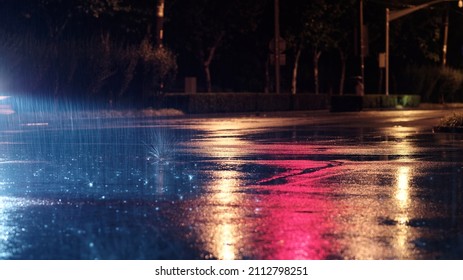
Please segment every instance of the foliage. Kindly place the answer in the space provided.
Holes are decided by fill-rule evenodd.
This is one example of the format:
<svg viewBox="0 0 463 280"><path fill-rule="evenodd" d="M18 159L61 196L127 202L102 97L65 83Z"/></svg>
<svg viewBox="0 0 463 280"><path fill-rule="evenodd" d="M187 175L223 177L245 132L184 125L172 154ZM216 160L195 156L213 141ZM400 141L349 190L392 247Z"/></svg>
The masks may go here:
<svg viewBox="0 0 463 280"><path fill-rule="evenodd" d="M423 102L459 102L463 101L463 71L449 67L426 65L428 66L408 66L403 72L400 78L403 88L414 93L421 95Z"/></svg>
<svg viewBox="0 0 463 280"><path fill-rule="evenodd" d="M84 12L91 15L96 18L101 17L99 16L106 14L113 15L121 11L128 12L132 9L127 4L123 3L125 1L119 0L88 0L86 1L79 1L77 7Z"/></svg>
<svg viewBox="0 0 463 280"><path fill-rule="evenodd" d="M336 28L335 26L336 22L330 20L330 17L336 17L340 10L339 6L330 4L327 1L318 0L310 2L309 8L305 11L303 16L304 20L304 24L303 35L306 40L306 43L316 50L324 50L334 45L334 38L333 33Z"/></svg>
<svg viewBox="0 0 463 280"><path fill-rule="evenodd" d="M158 95L163 94L165 90L175 79L177 68L176 58L172 51L171 51L165 47L154 47L146 38L141 44L139 53L142 60L145 76L145 85L143 94L148 96L151 95Z"/></svg>
<svg viewBox="0 0 463 280"><path fill-rule="evenodd" d="M35 38L31 35L27 36L7 35L3 33L0 37L0 56L3 62L0 66L0 71L6 87L13 91L26 92L36 91L46 94L51 93L57 96L65 94L77 94L89 97L113 98L122 97L129 91L134 95L140 94L136 81L143 81L143 83L159 87L162 80L164 86L168 86L175 77L177 67L174 54L166 48L156 49L143 43L139 45L131 45L123 44L112 39L108 34L86 40L60 40L57 44L48 40ZM149 76L142 77L142 69L150 69Z"/></svg>
<svg viewBox="0 0 463 280"><path fill-rule="evenodd" d="M293 34L298 33L306 45L317 50L325 50L337 47L341 44L348 44L349 35L353 32L354 26L352 18L356 13L355 3L358 1L348 0L335 1L329 0L315 0L307 2L305 5L297 5L292 9L300 12L299 19L301 23L300 27L292 26L293 30L289 33Z"/></svg>
<svg viewBox="0 0 463 280"><path fill-rule="evenodd" d="M427 60L431 62L439 62L442 37L441 34L441 17L443 13L442 10L433 10L425 9L414 14L397 20L391 23L391 32L390 36L391 42L391 54L403 60L413 63L420 61ZM426 17L420 16L420 14L426 15Z"/></svg>
<svg viewBox="0 0 463 280"><path fill-rule="evenodd" d="M0 1L0 25L11 32L24 33L34 33L34 36L46 38L57 41L64 37L77 39L98 36L96 33L110 33L113 37L122 35L127 38L143 38L147 25L151 19L151 14L148 5L154 5L154 0L144 1L133 5L132 1L124 0L77 0L73 1L61 0L22 0L20 1ZM10 27L14 25L14 30Z"/></svg>

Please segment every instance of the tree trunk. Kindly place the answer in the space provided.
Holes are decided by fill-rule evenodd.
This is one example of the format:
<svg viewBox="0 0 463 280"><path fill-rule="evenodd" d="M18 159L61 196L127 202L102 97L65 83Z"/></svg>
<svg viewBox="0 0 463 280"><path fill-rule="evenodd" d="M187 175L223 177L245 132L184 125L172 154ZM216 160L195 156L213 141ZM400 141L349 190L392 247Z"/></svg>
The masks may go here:
<svg viewBox="0 0 463 280"><path fill-rule="evenodd" d="M270 91L270 73L269 69L270 61L269 56L268 54L265 66L265 78L264 93L269 93Z"/></svg>
<svg viewBox="0 0 463 280"><path fill-rule="evenodd" d="M296 94L297 90L297 78L298 66L300 57L302 50L302 46L300 45L298 45L296 53L295 60L293 67L292 79L291 88L291 92L292 94Z"/></svg>
<svg viewBox="0 0 463 280"><path fill-rule="evenodd" d="M107 82L109 78L115 75L116 71L113 67L111 59L111 48L110 35L107 31L105 34L101 34L101 51L100 56L95 67L95 74L94 79L91 85L91 94L98 94Z"/></svg>
<svg viewBox="0 0 463 280"><path fill-rule="evenodd" d="M341 48L338 48L339 52L341 61L341 73L339 87L339 95L343 95L344 93L345 78L346 72L347 56Z"/></svg>
<svg viewBox="0 0 463 280"><path fill-rule="evenodd" d="M137 54L137 50L133 49L127 49L128 54L130 57L128 64L126 67L124 74L123 81L122 79L122 84L119 91L118 96L119 97L123 96L126 91L128 88L134 77L139 58Z"/></svg>
<svg viewBox="0 0 463 280"><path fill-rule="evenodd" d="M211 81L210 68L208 63L204 63L204 70L206 81L207 92L209 93L212 92L212 85Z"/></svg>
<svg viewBox="0 0 463 280"><path fill-rule="evenodd" d="M319 94L319 60L321 55L321 51L315 50L314 51L313 59L314 75L314 80L315 90L315 94Z"/></svg>
<svg viewBox="0 0 463 280"><path fill-rule="evenodd" d="M213 44L208 50L208 53L207 57L208 58L203 61L203 67L205 75L207 88L207 92L211 92L212 90L212 86L210 70L210 65L215 55L215 53L225 35L225 32L221 32Z"/></svg>

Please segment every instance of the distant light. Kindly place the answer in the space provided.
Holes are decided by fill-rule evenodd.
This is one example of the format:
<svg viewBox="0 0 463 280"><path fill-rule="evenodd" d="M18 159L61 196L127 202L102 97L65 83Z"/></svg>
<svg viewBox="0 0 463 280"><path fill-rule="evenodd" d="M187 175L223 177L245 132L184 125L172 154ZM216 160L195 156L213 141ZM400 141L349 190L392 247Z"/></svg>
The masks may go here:
<svg viewBox="0 0 463 280"><path fill-rule="evenodd" d="M36 123L29 123L21 124L21 126L47 126L50 124L46 122L38 122ZM0 105L0 113L3 112L1 111L2 107Z"/></svg>
<svg viewBox="0 0 463 280"><path fill-rule="evenodd" d="M0 106L0 115L10 115L15 113L15 112L11 107L10 105L2 104Z"/></svg>
<svg viewBox="0 0 463 280"><path fill-rule="evenodd" d="M15 112L10 104L0 104L0 115L7 115L14 114ZM0 101L6 100L7 99L11 97L9 96L0 96Z"/></svg>
<svg viewBox="0 0 463 280"><path fill-rule="evenodd" d="M463 0L459 0L458 5L459 8L463 8Z"/></svg>

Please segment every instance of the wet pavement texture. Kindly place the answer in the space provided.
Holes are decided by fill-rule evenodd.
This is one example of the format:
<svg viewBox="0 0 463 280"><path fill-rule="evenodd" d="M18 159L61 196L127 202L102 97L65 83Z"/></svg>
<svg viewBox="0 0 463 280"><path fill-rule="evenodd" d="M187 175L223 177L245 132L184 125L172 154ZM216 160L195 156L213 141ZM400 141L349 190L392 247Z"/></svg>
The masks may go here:
<svg viewBox="0 0 463 280"><path fill-rule="evenodd" d="M191 116L168 118L134 118L68 119L52 120L9 117L3 120L0 127L0 259L461 259L463 255L463 153L463 134L433 133L432 128L448 111L416 111L350 112L349 113L309 112L259 115Z"/></svg>

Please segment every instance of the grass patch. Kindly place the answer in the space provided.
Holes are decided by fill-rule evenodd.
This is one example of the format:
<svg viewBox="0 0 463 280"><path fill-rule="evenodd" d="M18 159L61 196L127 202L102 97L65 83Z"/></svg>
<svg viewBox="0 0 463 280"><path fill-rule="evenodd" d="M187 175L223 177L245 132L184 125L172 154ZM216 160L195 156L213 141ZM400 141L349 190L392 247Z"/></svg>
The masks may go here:
<svg viewBox="0 0 463 280"><path fill-rule="evenodd" d="M443 117L440 121L439 125L435 127L434 127L433 131L436 132L457 133L463 133L463 114L454 112L450 115Z"/></svg>
<svg viewBox="0 0 463 280"><path fill-rule="evenodd" d="M443 117L440 122L439 126L444 127L463 127L463 114L454 112L453 114Z"/></svg>

